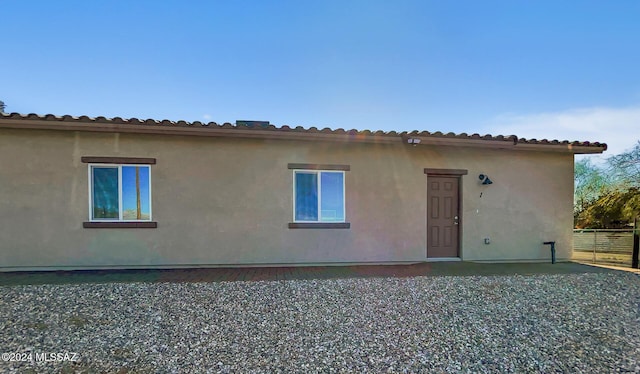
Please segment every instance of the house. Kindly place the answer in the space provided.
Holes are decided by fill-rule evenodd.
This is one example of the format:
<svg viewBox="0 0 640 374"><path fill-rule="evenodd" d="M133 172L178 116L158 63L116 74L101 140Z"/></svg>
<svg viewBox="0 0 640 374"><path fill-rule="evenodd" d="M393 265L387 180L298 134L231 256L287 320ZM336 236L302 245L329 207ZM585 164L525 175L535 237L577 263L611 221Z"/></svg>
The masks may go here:
<svg viewBox="0 0 640 374"><path fill-rule="evenodd" d="M267 123L247 121L229 125L96 117L98 118L10 113L0 115L0 267L3 271L52 269L192 267L250 265L406 263L442 260L485 261L550 261L550 250L541 243L555 240L559 261L570 257L572 245L574 154L603 153L607 145L598 143L519 139L515 136L485 136L449 133L360 131L276 127Z"/></svg>

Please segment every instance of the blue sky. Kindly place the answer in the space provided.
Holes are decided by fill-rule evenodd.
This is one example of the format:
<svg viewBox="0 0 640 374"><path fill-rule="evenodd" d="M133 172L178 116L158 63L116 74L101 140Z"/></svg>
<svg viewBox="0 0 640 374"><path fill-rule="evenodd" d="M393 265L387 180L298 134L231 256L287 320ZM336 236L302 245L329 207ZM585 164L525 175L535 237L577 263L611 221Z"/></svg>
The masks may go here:
<svg viewBox="0 0 640 374"><path fill-rule="evenodd" d="M380 1L372 0L350 1L58 1L5 0L0 3L2 46L0 96L9 112L146 118L197 121L233 122L238 119L267 120L276 125L384 130L420 130L515 135L528 137L610 142L612 154L633 146L640 134L640 1Z"/></svg>

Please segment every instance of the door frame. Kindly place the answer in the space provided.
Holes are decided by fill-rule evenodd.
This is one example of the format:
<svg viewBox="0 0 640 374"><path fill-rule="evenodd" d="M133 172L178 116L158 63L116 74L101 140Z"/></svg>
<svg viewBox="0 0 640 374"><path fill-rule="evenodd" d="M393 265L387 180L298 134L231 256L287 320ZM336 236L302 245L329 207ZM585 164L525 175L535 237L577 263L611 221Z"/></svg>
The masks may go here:
<svg viewBox="0 0 640 374"><path fill-rule="evenodd" d="M458 250L457 248L458 257L430 258L428 256L428 237L427 239L428 231L427 229L428 225L428 203L428 196L425 196L425 201L427 202L425 216L425 235L426 243L425 254L427 261L461 261L463 257L462 248L463 231L462 228L464 221L462 216L463 208L463 200L462 195L463 191L462 184L462 176L468 174L468 169L449 169L429 168L425 168L424 171L427 183L430 176L458 178L458 212L459 222L457 232L458 230ZM428 188L425 188L425 193L428 194Z"/></svg>

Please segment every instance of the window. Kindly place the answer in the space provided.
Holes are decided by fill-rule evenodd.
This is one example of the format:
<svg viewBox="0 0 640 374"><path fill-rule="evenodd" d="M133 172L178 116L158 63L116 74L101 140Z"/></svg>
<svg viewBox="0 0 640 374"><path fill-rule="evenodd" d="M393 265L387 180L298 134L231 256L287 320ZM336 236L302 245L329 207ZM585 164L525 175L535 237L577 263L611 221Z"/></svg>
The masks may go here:
<svg viewBox="0 0 640 374"><path fill-rule="evenodd" d="M151 176L149 165L127 165L89 164L90 194L90 221L95 222L130 222L151 221Z"/></svg>
<svg viewBox="0 0 640 374"><path fill-rule="evenodd" d="M344 171L300 170L294 170L294 222L321 222L336 223L345 222Z"/></svg>

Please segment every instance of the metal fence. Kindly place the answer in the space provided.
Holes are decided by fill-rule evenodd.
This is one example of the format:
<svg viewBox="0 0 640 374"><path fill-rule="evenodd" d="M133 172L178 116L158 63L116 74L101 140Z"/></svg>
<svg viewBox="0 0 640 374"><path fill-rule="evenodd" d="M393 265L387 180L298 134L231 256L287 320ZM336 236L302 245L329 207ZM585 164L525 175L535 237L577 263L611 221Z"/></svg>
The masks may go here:
<svg viewBox="0 0 640 374"><path fill-rule="evenodd" d="M631 267L632 263L633 245L633 229L575 229L573 235L573 258L574 260Z"/></svg>

